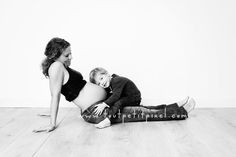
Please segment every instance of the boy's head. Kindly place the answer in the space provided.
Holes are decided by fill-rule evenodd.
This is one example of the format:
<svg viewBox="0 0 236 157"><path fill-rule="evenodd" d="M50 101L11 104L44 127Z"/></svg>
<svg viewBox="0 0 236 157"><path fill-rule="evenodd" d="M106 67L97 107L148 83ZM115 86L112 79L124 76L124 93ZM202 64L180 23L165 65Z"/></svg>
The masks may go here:
<svg viewBox="0 0 236 157"><path fill-rule="evenodd" d="M106 88L110 86L110 83L111 77L107 70L103 68L99 67L98 67L94 69L90 72L89 76L90 82L98 85L104 88Z"/></svg>

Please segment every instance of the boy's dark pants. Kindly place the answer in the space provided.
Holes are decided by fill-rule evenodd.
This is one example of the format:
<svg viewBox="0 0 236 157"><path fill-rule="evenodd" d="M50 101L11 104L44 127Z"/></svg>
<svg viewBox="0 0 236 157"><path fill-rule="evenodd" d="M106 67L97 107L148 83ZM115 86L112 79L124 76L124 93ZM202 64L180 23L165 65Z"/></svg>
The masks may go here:
<svg viewBox="0 0 236 157"><path fill-rule="evenodd" d="M177 107L179 106L176 103L168 105L148 106L125 106L121 112L120 111L111 118L111 122L114 123L130 122L149 121L156 121L177 120L183 120L187 118L188 118L188 114L184 108L182 107ZM95 115L93 111L96 109L95 104L91 106L81 114L85 121L96 124L100 122L106 118L108 114L109 110L108 108L105 108L104 112L99 116Z"/></svg>

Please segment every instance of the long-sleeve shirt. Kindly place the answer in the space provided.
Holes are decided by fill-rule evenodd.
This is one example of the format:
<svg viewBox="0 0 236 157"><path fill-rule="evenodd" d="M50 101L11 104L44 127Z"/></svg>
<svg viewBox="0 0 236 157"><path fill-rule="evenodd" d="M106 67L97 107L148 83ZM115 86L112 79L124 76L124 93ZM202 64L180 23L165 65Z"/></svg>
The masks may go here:
<svg viewBox="0 0 236 157"><path fill-rule="evenodd" d="M120 76L113 74L111 80L109 88L111 89L111 93L107 100L103 101L108 105L111 106L116 102L123 97L140 97L140 101L141 99L141 94L139 90L136 86L130 79Z"/></svg>

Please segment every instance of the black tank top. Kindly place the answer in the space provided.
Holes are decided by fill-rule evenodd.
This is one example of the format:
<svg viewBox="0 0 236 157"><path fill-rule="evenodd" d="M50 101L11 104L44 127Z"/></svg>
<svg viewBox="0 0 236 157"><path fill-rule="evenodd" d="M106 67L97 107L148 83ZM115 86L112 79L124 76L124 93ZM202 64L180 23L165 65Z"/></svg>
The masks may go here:
<svg viewBox="0 0 236 157"><path fill-rule="evenodd" d="M65 97L67 101L73 101L79 94L82 89L85 85L86 84L86 80L84 80L82 74L78 72L68 67L67 66L67 70L69 74L69 78L66 84L62 85L61 92Z"/></svg>

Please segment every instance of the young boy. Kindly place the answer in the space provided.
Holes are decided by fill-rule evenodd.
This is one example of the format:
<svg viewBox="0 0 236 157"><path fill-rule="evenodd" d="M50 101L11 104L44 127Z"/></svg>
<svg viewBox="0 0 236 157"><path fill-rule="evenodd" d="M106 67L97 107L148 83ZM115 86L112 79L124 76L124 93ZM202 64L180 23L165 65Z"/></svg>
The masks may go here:
<svg viewBox="0 0 236 157"><path fill-rule="evenodd" d="M97 105L95 106L97 107L94 112L98 115L102 114L103 110L107 107L109 107L108 113L106 118L102 121L94 126L98 128L104 128L110 126L111 124L112 119L123 107L128 106L139 106L141 101L141 94L139 90L135 84L129 79L125 77L119 76L115 74L111 75L108 72L108 71L103 68L94 68L90 73L90 82L94 83L106 89L107 93L108 93L108 97L104 102Z"/></svg>

